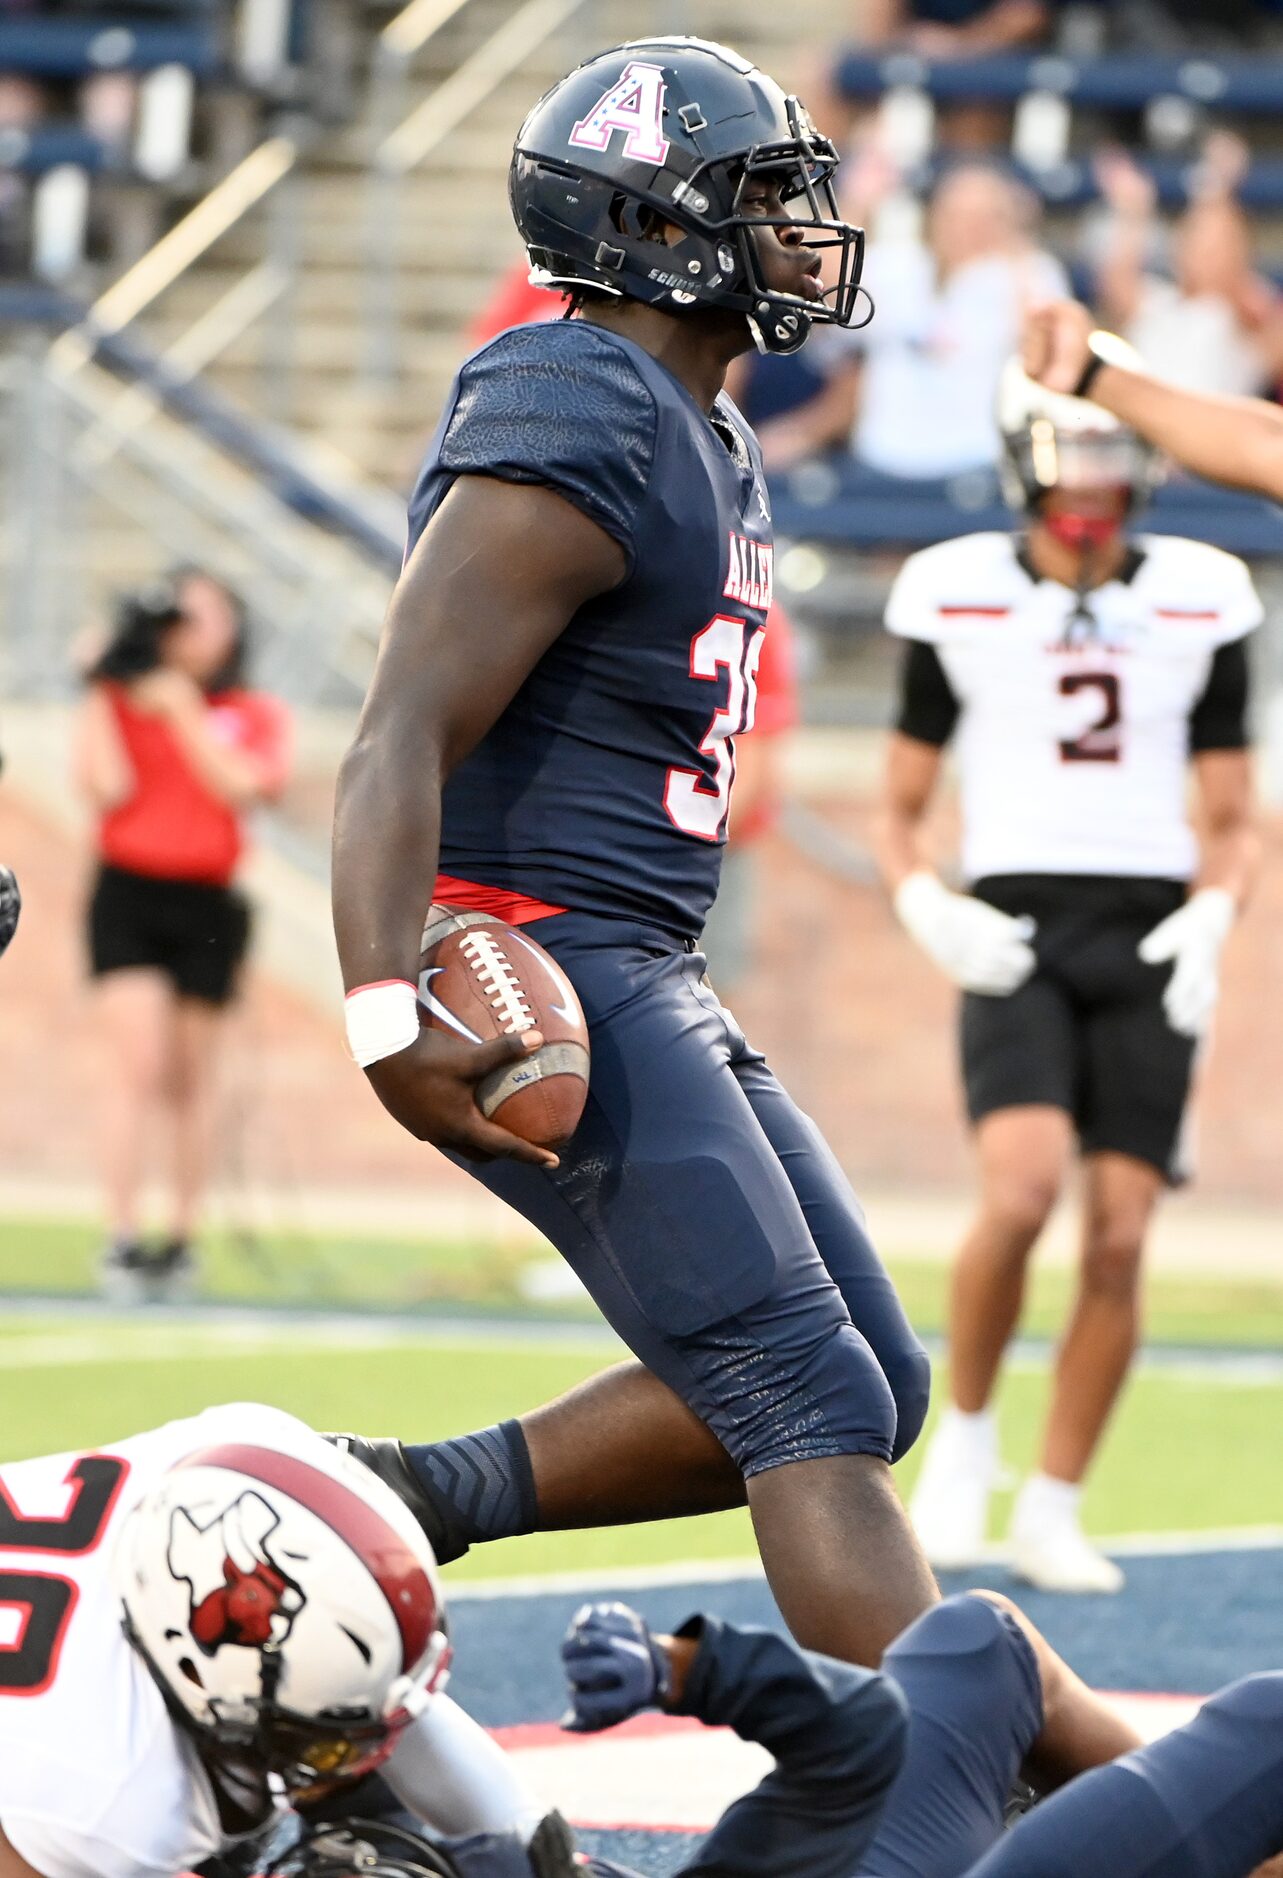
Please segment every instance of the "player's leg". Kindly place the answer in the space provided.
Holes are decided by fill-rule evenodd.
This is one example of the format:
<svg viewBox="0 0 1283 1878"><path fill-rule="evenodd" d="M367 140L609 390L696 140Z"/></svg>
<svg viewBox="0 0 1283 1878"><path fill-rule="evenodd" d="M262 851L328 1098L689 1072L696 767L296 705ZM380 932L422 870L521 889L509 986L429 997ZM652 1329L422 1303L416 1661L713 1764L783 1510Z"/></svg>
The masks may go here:
<svg viewBox="0 0 1283 1878"><path fill-rule="evenodd" d="M1043 1441L1040 1469L1022 1488L1014 1511L1012 1531L1018 1570L1047 1589L1112 1590L1122 1583L1120 1571L1085 1539L1079 1523L1080 1486L1130 1368L1139 1330L1141 1265L1146 1231L1164 1182L1157 1169L1126 1155L1102 1153L1089 1156L1085 1167L1083 1240L1077 1297L1057 1356L1051 1408Z"/></svg>
<svg viewBox="0 0 1283 1878"><path fill-rule="evenodd" d="M139 1211L146 1144L160 1104L170 1057L174 998L173 987L163 972L149 966L108 971L96 981L95 1000L103 1070L103 1097L99 1106L98 1129L110 1244L103 1270L103 1284L123 1301L133 1301L141 1257Z"/></svg>
<svg viewBox="0 0 1283 1878"><path fill-rule="evenodd" d="M175 909L177 931L184 941L174 952L173 973L177 989L171 1071L167 1092L172 1135L170 1238L157 1257L156 1280L177 1292L189 1277L192 1267L190 1246L209 1178L215 1137L219 1061L232 1001L249 937L249 912L241 895L229 890L197 888L186 893Z"/></svg>
<svg viewBox="0 0 1283 1878"><path fill-rule="evenodd" d="M1283 1673L1252 1676L1213 1696L1187 1726L1079 1779L1035 1809L970 1870L967 1878L1082 1878L1082 1873L1108 1873L1110 1878L1247 1878L1283 1851Z"/></svg>
<svg viewBox="0 0 1283 1878"><path fill-rule="evenodd" d="M843 1170L815 1124L797 1105L768 1068L763 1057L749 1047L727 1013L739 1041L733 1061L736 1076L792 1188L827 1272L836 1284L854 1324L869 1343L890 1386L896 1407L896 1435L891 1460L898 1461L912 1446L923 1426L930 1398L931 1370L929 1357L909 1323L894 1286L871 1241L862 1208Z"/></svg>
<svg viewBox="0 0 1283 1878"><path fill-rule="evenodd" d="M195 1229L211 1163L218 1053L226 1020L223 1010L201 999L180 998L175 1013L175 1049L168 1092L173 1134L173 1149L170 1224L174 1240L187 1240Z"/></svg>
<svg viewBox="0 0 1283 1878"><path fill-rule="evenodd" d="M936 1593L888 1480L896 1417L892 1390L821 1261L792 1188L731 1069L731 1039L717 1000L699 988L699 960L666 947L603 946L597 921L578 945L559 950L593 1024L593 1079L583 1123L554 1173L495 1162L477 1176L535 1223L578 1271L603 1312L642 1361L707 1424L745 1477L766 1564L787 1619L812 1647L867 1661ZM486 1455L444 1456L471 1495L479 1474L521 1468L511 1425L486 1435ZM584 1472L604 1474L590 1420L585 1420L580 1447ZM432 1475L449 1443L410 1455L421 1474ZM652 1468L680 1471L680 1456L652 1446ZM701 1442L696 1457L706 1467L712 1451Z"/></svg>
<svg viewBox="0 0 1283 1878"><path fill-rule="evenodd" d="M1137 1736L1079 1680L1018 1608L997 1594L984 1592L949 1599L917 1620L887 1651L882 1668L900 1685L910 1708L909 1751L864 1867L882 1878L958 1878L1002 1836L1007 1801L1022 1771L1050 1788L1137 1746Z"/></svg>
<svg viewBox="0 0 1283 1878"><path fill-rule="evenodd" d="M1130 1366L1138 1335L1143 1247L1153 1213L1176 1155L1189 1084L1194 1045L1169 1029L1161 1003L1164 974L1138 962L1135 932L1126 924L1101 930L1093 946L1095 969L1086 989L1096 993L1083 1022L1083 1074L1079 1111L1086 1170L1082 1255L1077 1299L1057 1358L1052 1404L1039 1471L1022 1489L1012 1515L1014 1561L1021 1574L1047 1590L1111 1591L1122 1586L1122 1572L1084 1537L1079 1521L1080 1486Z"/></svg>
<svg viewBox="0 0 1283 1878"><path fill-rule="evenodd" d="M1072 1122L1065 1108L1047 1103L1002 1107L978 1116L975 1135L980 1188L979 1207L957 1257L951 1280L948 1337L950 1400L928 1447L911 1503L912 1516L931 1562L943 1566L967 1565L978 1559L985 1537L989 1502L998 1469L997 1429L991 1402L1003 1353L1021 1314L1028 1258L1061 1189L1073 1147Z"/></svg>
<svg viewBox="0 0 1283 1878"><path fill-rule="evenodd" d="M515 1434L524 1437L537 1490L540 1529L624 1523L718 1510L745 1503L743 1477L719 1441L678 1396L638 1363L624 1363L588 1380L556 1401L521 1417ZM856 1324L871 1346L896 1398L897 1428L893 1458L898 1459L918 1433L926 1409L930 1380L929 1360L907 1321L895 1290L868 1238L856 1196L813 1123L799 1111L759 1057L740 1046L735 1073L796 1194L810 1233ZM446 1452L440 1466L459 1468L463 1457ZM596 1464L584 1467L587 1442Z"/></svg>

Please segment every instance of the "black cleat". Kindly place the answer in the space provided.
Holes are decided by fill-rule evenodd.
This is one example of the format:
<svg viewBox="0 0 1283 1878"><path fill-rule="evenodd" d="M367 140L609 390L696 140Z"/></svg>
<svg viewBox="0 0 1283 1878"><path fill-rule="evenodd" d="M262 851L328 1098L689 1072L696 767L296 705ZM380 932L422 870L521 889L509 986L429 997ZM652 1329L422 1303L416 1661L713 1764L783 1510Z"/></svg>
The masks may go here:
<svg viewBox="0 0 1283 1878"><path fill-rule="evenodd" d="M438 1564L444 1565L459 1559L469 1550L470 1542L459 1529L457 1512L448 1501L438 1496L410 1465L401 1442L394 1438L372 1439L349 1433L327 1433L322 1438L362 1463L394 1492L417 1520L429 1541Z"/></svg>

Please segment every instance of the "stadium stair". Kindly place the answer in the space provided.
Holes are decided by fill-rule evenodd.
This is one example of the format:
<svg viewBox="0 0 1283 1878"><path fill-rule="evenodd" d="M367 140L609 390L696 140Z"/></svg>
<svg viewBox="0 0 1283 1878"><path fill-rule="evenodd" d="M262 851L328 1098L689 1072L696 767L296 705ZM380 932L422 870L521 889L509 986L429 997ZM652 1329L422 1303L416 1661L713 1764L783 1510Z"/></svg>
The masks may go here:
<svg viewBox="0 0 1283 1878"><path fill-rule="evenodd" d="M235 229L168 292L142 326L149 341L162 347L188 328L246 268L260 261L283 212L296 244L298 282L278 316L292 324L293 358L289 385L266 381L266 360L280 355L263 323L233 342L209 372L210 382L251 411L262 411L339 450L367 474L398 487L411 475L461 353L463 331L520 251L506 209L506 175L512 139L526 111L538 94L588 51L652 30L660 11L629 0L591 0L545 41L401 187L393 237L400 264L399 305L403 316L396 372L380 385L362 374L370 290L371 155L379 127L369 86L356 121L315 144L284 189L292 192L286 212L270 203ZM690 0L683 10L691 30L735 44L787 78L801 79L795 20L774 9L737 7L732 0ZM428 41L410 73L408 107L437 86L512 14L512 0L470 0L457 18ZM808 42L812 47L837 38L848 16L844 0L821 0L808 11ZM371 7L361 61L369 74L375 28L389 15Z"/></svg>

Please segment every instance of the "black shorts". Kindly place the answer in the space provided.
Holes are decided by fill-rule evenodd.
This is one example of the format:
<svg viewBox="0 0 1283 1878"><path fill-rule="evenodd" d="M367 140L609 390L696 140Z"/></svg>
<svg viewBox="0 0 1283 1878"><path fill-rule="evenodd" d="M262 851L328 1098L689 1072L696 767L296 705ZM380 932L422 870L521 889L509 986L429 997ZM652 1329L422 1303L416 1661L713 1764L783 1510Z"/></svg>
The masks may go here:
<svg viewBox="0 0 1283 1878"><path fill-rule="evenodd" d="M154 968L168 976L179 994L221 1006L234 996L238 971L249 943L250 917L246 899L232 887L149 877L103 864L90 901L88 921L91 974L96 977L121 969Z"/></svg>
<svg viewBox="0 0 1283 1878"><path fill-rule="evenodd" d="M1173 1182L1183 1177L1180 1158L1182 1128L1196 1045L1170 1027L1161 1002L1172 966L1143 964L1136 953L1141 938L1185 901L1186 884L1162 879L1013 875L983 878L970 889L976 897L1012 915L1030 915L1038 923L1034 946L1039 965L1031 978L1010 997L964 994L961 1013L961 1051L968 1110L973 1123L997 1109L1034 1104L1058 1106L1072 1117L1084 1152L1122 1152L1151 1164Z"/></svg>

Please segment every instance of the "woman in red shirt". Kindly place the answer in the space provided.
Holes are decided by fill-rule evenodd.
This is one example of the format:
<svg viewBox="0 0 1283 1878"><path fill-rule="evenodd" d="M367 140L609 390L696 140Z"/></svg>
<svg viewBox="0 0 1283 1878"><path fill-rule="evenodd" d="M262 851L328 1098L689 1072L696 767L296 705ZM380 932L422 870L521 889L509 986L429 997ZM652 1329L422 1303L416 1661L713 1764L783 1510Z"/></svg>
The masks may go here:
<svg viewBox="0 0 1283 1878"><path fill-rule="evenodd" d="M123 607L114 637L89 673L90 688L76 728L76 779L95 810L99 866L89 908L89 951L111 1080L101 1128L110 1238L102 1269L103 1291L122 1302L175 1295L188 1288L193 1268L190 1242L208 1173L217 1047L249 936L249 907L233 881L244 847L244 813L283 789L289 764L289 728L283 705L245 686L246 626L243 605L232 590L202 570L189 568ZM169 1126L171 1145L169 1234L156 1248L140 1239L139 1198L145 1137L157 1115Z"/></svg>

